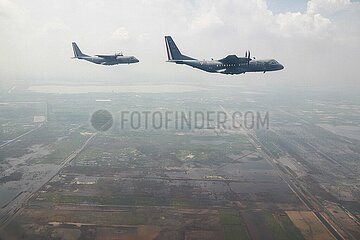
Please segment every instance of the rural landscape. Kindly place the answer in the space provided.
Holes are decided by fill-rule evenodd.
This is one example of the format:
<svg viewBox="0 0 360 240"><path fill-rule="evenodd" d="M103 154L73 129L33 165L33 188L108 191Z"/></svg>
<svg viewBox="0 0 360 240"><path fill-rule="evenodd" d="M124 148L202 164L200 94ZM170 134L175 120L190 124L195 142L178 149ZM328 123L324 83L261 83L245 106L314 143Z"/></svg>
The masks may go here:
<svg viewBox="0 0 360 240"><path fill-rule="evenodd" d="M98 87L105 92L91 92L92 86L73 86L71 93L65 92L67 87L51 86L11 86L2 89L0 102L1 116L0 162L1 238L9 239L194 239L356 239L360 237L359 172L360 136L359 99L352 96L335 98L330 94L319 95L316 91L293 96L290 88L287 93L268 88L253 93L241 83L230 87L214 85L107 86ZM235 112L254 112L262 116L262 125L246 126L234 128L233 119L227 119L221 127L183 128L172 126L155 129L142 122L140 128L134 129L121 123L123 111L178 112L207 111L220 112L230 115ZM98 131L91 126L91 115L99 109L107 109L115 119L109 131ZM207 126L217 126L215 117Z"/></svg>

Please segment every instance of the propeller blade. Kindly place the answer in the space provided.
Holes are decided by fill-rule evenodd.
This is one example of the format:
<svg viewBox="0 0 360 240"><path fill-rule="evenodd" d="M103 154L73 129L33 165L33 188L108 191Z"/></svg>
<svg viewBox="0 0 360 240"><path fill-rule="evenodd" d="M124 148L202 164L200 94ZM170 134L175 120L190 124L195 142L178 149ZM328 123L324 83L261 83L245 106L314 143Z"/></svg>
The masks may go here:
<svg viewBox="0 0 360 240"><path fill-rule="evenodd" d="M247 54L247 64L249 67L250 57L250 52L248 49Z"/></svg>

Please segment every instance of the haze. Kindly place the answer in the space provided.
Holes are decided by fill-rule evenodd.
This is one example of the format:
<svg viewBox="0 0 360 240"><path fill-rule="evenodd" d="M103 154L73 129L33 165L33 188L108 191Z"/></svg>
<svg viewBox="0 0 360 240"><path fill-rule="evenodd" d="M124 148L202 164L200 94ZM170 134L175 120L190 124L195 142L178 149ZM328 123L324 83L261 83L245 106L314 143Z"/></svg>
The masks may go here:
<svg viewBox="0 0 360 240"><path fill-rule="evenodd" d="M86 83L93 82L121 83L128 82L193 82L222 81L229 79L233 81L258 81L289 85L322 86L345 86L351 88L359 88L359 73L357 69L360 56L360 3L347 0L327 0L295 1L235 0L216 1L212 0L179 0L127 1L76 0L57 1L51 0L17 1L0 0L0 83L17 81ZM221 58L229 54L243 55L246 50L251 50L253 55L259 58L275 58L285 65L285 70L277 73L255 74L221 77L181 66L167 64L163 35L172 35L184 53L200 59ZM83 52L90 54L110 54L121 51L139 58L140 64L132 66L99 66L70 59L72 55L71 42L76 40Z"/></svg>

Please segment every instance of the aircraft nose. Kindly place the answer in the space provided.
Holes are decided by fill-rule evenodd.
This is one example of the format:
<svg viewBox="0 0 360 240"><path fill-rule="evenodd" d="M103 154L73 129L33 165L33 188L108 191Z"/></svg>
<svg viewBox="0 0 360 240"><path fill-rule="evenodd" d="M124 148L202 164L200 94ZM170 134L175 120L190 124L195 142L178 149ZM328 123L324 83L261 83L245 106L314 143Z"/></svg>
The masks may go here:
<svg viewBox="0 0 360 240"><path fill-rule="evenodd" d="M138 63L139 61L136 57L134 60L135 63Z"/></svg>
<svg viewBox="0 0 360 240"><path fill-rule="evenodd" d="M281 64L279 64L279 70L285 69L283 68L285 67Z"/></svg>

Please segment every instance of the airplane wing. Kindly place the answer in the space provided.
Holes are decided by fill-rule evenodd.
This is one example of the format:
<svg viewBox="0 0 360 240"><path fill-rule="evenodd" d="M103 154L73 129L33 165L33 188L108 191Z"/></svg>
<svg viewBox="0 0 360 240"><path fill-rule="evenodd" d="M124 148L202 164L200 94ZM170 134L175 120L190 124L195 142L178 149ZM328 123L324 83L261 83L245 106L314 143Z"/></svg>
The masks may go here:
<svg viewBox="0 0 360 240"><path fill-rule="evenodd" d="M225 58L218 60L224 64L235 64L244 63L248 63L249 59L246 57L238 57L235 55L229 55Z"/></svg>
<svg viewBox="0 0 360 240"><path fill-rule="evenodd" d="M94 55L101 58L112 60L115 59L116 56L114 55Z"/></svg>
<svg viewBox="0 0 360 240"><path fill-rule="evenodd" d="M179 64L191 63L198 62L197 60L170 60L166 61L169 62Z"/></svg>

